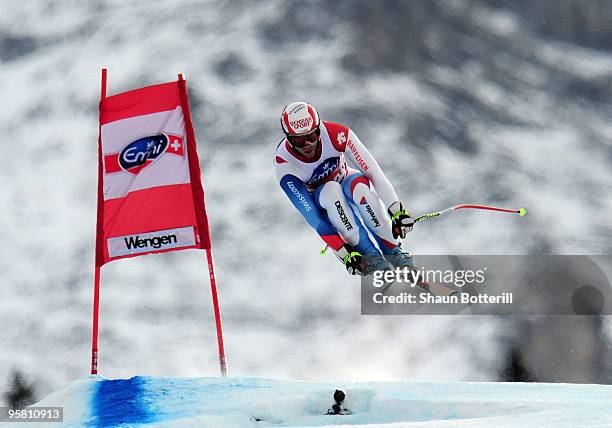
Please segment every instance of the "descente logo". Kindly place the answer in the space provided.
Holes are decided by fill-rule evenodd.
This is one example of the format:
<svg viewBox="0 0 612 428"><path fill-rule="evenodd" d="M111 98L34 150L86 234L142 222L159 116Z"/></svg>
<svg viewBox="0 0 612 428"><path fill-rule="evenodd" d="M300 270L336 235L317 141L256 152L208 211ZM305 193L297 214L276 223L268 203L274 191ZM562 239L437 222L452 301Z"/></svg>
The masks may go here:
<svg viewBox="0 0 612 428"><path fill-rule="evenodd" d="M341 220L345 226L347 231L349 231L353 229L353 227L348 218L339 200L335 202L335 205L337 209L337 211Z"/></svg>
<svg viewBox="0 0 612 428"><path fill-rule="evenodd" d="M138 236L126 237L124 239L127 249L131 250L137 248L150 248L159 249L164 245L173 244L177 244L177 239L176 235L172 234L173 235L159 236L148 238L143 239Z"/></svg>

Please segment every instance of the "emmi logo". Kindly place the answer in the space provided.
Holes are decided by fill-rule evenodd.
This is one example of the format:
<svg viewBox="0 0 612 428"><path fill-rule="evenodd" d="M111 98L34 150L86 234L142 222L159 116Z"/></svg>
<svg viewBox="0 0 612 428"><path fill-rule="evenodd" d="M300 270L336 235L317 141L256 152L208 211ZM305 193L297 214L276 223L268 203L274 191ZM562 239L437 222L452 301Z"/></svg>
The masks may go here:
<svg viewBox="0 0 612 428"><path fill-rule="evenodd" d="M124 238L127 249L131 250L137 248L151 248L159 249L164 245L173 244L177 244L177 239L176 235L172 234L173 235L159 236L148 238L141 239L138 235Z"/></svg>

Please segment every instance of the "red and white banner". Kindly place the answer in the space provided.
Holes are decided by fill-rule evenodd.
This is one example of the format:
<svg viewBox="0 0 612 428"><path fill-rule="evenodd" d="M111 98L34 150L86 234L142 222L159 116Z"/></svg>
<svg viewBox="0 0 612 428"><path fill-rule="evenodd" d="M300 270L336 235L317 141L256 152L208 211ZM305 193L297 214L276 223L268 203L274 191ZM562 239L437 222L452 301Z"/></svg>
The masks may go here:
<svg viewBox="0 0 612 428"><path fill-rule="evenodd" d="M103 98L100 104L98 220L96 248L96 266L100 266L112 260L146 254L194 248L210 249L210 240L194 132L191 120L185 80L181 79L175 82L151 86Z"/></svg>

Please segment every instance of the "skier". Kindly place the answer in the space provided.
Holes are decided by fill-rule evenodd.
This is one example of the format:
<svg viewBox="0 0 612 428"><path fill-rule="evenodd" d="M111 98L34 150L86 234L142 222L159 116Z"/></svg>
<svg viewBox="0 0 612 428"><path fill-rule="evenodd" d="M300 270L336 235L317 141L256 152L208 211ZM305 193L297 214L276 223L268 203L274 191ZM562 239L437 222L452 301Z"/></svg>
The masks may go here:
<svg viewBox="0 0 612 428"><path fill-rule="evenodd" d="M277 146L274 164L277 178L281 187L294 205L343 263L351 275L367 275L377 270L384 270L393 267L413 267L412 257L401 248L400 242L413 227L414 222L376 161L352 130L341 124L321 120L313 105L303 102L294 102L284 108L281 117L281 125L286 137ZM368 229L376 243L369 238Z"/></svg>

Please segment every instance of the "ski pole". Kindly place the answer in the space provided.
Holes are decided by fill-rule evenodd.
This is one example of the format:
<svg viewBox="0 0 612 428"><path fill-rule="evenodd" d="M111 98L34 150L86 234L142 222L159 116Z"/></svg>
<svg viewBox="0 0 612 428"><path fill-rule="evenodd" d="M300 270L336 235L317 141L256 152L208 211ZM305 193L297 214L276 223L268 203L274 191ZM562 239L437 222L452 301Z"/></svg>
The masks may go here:
<svg viewBox="0 0 612 428"><path fill-rule="evenodd" d="M519 214L521 217L526 215L527 211L525 208L514 209L510 209L491 206L471 204L459 204L461 205L456 205L443 210L424 214L418 217L414 218L414 223L427 219L439 216L445 213L454 211L460 209L474 209L495 211ZM320 255L325 255L330 245L326 245L320 249Z"/></svg>
<svg viewBox="0 0 612 428"><path fill-rule="evenodd" d="M445 213L454 211L460 209L474 209L495 211L511 213L519 214L520 217L524 216L527 212L525 208L513 209L509 209L491 206L482 205L466 204L459 204L440 211L428 213L415 218L414 221L416 223L421 221L427 219L439 216Z"/></svg>

